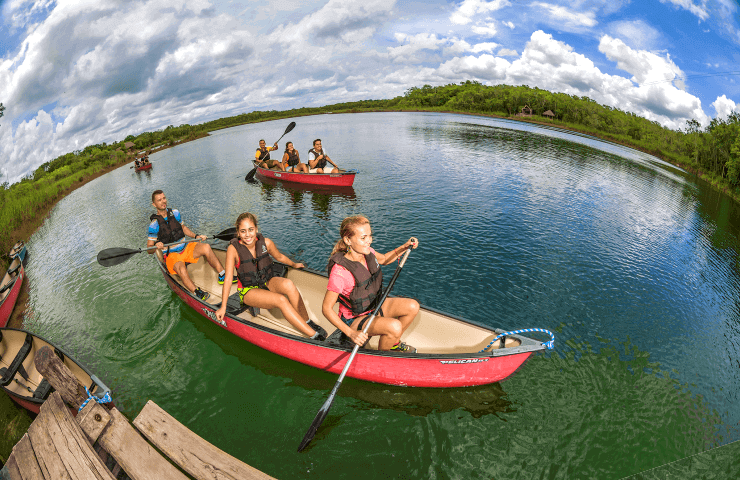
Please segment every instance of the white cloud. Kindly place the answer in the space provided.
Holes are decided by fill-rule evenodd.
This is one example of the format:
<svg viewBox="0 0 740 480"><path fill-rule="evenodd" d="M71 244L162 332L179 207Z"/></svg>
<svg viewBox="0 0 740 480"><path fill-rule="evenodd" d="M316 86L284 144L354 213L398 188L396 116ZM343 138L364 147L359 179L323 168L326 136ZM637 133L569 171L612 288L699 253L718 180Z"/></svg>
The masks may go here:
<svg viewBox="0 0 740 480"><path fill-rule="evenodd" d="M529 5L534 9L546 12L546 18L549 23L568 29L587 27L591 28L598 24L594 12L579 12L568 9L562 6L549 4L542 2L534 2Z"/></svg>
<svg viewBox="0 0 740 480"><path fill-rule="evenodd" d="M721 95L723 96L719 97L711 104L715 109L717 118L726 119L730 113L737 110L738 105L732 100L727 98L726 95Z"/></svg>
<svg viewBox="0 0 740 480"><path fill-rule="evenodd" d="M504 59L487 54L483 54L478 57L469 56L463 57L456 57L440 65L436 72L443 78L452 80L467 77L484 78L488 80L502 80L505 78L507 69L510 67L510 63Z"/></svg>
<svg viewBox="0 0 740 480"><path fill-rule="evenodd" d="M702 20L706 20L709 16L707 9L706 0L702 0L700 4L696 4L691 0L660 0L662 4L669 3L674 5L679 8L687 10Z"/></svg>
<svg viewBox="0 0 740 480"><path fill-rule="evenodd" d="M470 78L487 83L499 83L536 86L547 90L581 96L587 96L600 103L633 112L672 128L678 128L688 119L695 118L705 125L710 121L704 113L699 99L675 87L669 81L659 84L635 85L624 77L604 73L589 59L581 54L574 52L572 47L541 31L533 33L520 58L511 62L489 55L458 57L443 63L435 72L439 77L438 84L456 78ZM608 37L601 42L610 47L609 54L614 56L613 61L624 62L632 55L638 59L632 64L622 65L644 79L663 78L668 70L672 72L678 68L668 60L643 51L634 51L622 43ZM646 57L656 63L653 67L640 63ZM617 53L623 56L617 58Z"/></svg>
<svg viewBox="0 0 740 480"><path fill-rule="evenodd" d="M684 74L668 55L664 58L651 52L640 50L635 50L629 47L621 40L605 35L600 39L599 50L606 55L608 59L617 62L617 67L633 75L633 80L640 84L652 84L660 82L674 82L683 89L683 80Z"/></svg>
<svg viewBox="0 0 740 480"><path fill-rule="evenodd" d="M632 48L644 50L653 50L657 48L657 44L661 36L658 30L653 27L642 19L628 20L618 21L611 23L607 26L607 31L614 37L618 38L632 47Z"/></svg>
<svg viewBox="0 0 740 480"><path fill-rule="evenodd" d="M494 0L490 1L480 0L464 0L458 8L450 17L450 21L454 24L461 25L465 25L471 22L473 17L485 14L494 11L499 10L512 4L507 0Z"/></svg>
<svg viewBox="0 0 740 480"><path fill-rule="evenodd" d="M488 23L482 26L474 26L471 28L472 32L478 35L484 35L492 37L496 35L497 31L495 24L491 23Z"/></svg>
<svg viewBox="0 0 740 480"><path fill-rule="evenodd" d="M500 56L518 56L518 52L516 50L503 48L498 51L497 55Z"/></svg>
<svg viewBox="0 0 740 480"><path fill-rule="evenodd" d="M513 23L510 21L506 21L501 23L513 30L515 27L514 23Z"/></svg>

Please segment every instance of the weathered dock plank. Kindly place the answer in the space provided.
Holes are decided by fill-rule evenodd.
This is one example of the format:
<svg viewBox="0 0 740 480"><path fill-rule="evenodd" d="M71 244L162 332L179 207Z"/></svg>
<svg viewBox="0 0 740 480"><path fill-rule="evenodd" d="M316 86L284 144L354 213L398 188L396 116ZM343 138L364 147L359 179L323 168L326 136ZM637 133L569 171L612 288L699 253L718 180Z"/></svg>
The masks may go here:
<svg viewBox="0 0 740 480"><path fill-rule="evenodd" d="M134 480L158 480L162 479L187 480L186 476L164 458L133 428L129 422L116 408L110 409L111 422L99 438L98 442L117 462L128 476Z"/></svg>
<svg viewBox="0 0 740 480"><path fill-rule="evenodd" d="M89 443L86 436L62 400L58 393L54 392L42 405L39 417L44 420L46 431L70 477L74 479L87 480L114 480L112 475Z"/></svg>
<svg viewBox="0 0 740 480"><path fill-rule="evenodd" d="M270 476L242 462L221 450L194 433L150 400L133 422L134 426L153 444L179 466L196 479L201 480L221 479L226 480L263 480L274 479Z"/></svg>
<svg viewBox="0 0 740 480"><path fill-rule="evenodd" d="M11 455L6 466L10 467L13 463L16 465L19 476L18 478L24 480L43 480L43 474L37 461L27 432L14 447ZM14 471L9 467L11 479L15 480Z"/></svg>
<svg viewBox="0 0 740 480"><path fill-rule="evenodd" d="M43 475L45 479L66 480L71 479L62 460L59 455L46 429L46 425L48 421L47 417L40 414L30 426L28 433L36 458Z"/></svg>

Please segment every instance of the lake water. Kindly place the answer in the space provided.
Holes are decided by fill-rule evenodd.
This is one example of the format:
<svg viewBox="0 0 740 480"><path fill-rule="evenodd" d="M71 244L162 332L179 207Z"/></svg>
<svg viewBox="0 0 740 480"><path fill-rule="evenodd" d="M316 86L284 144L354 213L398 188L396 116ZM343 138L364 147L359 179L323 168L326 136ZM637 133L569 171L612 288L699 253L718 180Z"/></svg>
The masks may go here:
<svg viewBox="0 0 740 480"><path fill-rule="evenodd" d="M354 188L336 193L243 181L259 139L274 142L292 119L236 127L151 155L152 171L137 173L125 166L93 181L63 199L28 243L30 303L24 327L45 337L78 359L110 386L117 406L132 420L150 398L199 435L234 456L277 478L427 478L438 479L619 478L740 439L740 279L737 205L688 174L647 155L587 137L499 119L435 113L368 113L295 118L298 126L280 142L293 141L305 162L312 140L318 137L339 167L359 169ZM416 297L422 304L506 330L539 326L556 332L555 350L534 355L513 377L492 386L445 390L391 387L346 378L329 416L308 450L300 454L295 451L337 377L265 352L228 333L183 304L167 286L152 257L143 253L116 267L102 268L94 258L105 247L144 247L154 189L162 189L193 231L214 234L232 225L239 212L250 211L259 217L261 231L296 261L323 271L343 217L360 213L372 220L375 249L385 252L415 235L420 240L397 282L393 293Z"/></svg>

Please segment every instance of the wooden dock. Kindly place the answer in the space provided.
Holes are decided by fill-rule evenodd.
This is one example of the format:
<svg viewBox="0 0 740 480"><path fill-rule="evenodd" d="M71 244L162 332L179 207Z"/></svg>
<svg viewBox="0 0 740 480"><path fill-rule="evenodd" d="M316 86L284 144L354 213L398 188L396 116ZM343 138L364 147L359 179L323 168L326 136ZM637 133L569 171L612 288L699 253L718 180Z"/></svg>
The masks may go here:
<svg viewBox="0 0 740 480"><path fill-rule="evenodd" d="M0 480L126 479L139 480L187 479L252 480L274 479L268 475L234 458L193 433L150 400L131 424L115 407L110 410L91 400L75 415L88 396L83 387L50 348L44 347L36 354L35 363L38 370L56 390L44 403L39 414L24 437L16 444L5 466L0 472Z"/></svg>

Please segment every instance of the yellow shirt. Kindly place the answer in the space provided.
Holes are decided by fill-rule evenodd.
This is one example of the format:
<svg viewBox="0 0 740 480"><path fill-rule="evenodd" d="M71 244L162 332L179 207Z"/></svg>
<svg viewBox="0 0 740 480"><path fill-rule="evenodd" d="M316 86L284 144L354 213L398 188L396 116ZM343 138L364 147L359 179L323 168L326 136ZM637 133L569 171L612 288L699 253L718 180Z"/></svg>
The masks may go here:
<svg viewBox="0 0 740 480"><path fill-rule="evenodd" d="M262 153L263 153L261 149L259 148L257 148L255 155L255 160L259 160ZM265 148L267 152L273 151L279 149L273 146L270 146Z"/></svg>

